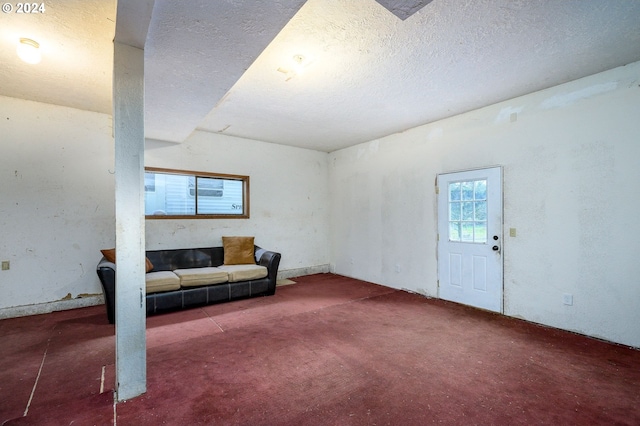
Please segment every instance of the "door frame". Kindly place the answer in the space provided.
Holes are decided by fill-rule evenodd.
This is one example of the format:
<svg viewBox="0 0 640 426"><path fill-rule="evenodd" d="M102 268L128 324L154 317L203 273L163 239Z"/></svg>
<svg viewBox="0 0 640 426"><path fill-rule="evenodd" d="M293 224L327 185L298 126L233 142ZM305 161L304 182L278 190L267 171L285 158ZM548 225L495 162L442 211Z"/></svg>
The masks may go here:
<svg viewBox="0 0 640 426"><path fill-rule="evenodd" d="M466 169L460 169L451 171L441 172L436 175L435 183L436 201L436 252L437 292L437 297L441 300L440 293L441 287L440 280L441 274L440 243L440 199L439 188L441 176L445 175L458 173L473 172L491 169L499 169L500 175L499 183L500 187L500 224L495 228L499 229L500 253L500 277L501 281L499 286L500 290L500 307L498 313L504 314L504 256L505 252L504 229L504 168L500 165L494 165L492 166L478 167ZM484 308L475 307L479 310ZM449 220L447 215L447 222ZM470 306L476 307L472 305L466 305Z"/></svg>

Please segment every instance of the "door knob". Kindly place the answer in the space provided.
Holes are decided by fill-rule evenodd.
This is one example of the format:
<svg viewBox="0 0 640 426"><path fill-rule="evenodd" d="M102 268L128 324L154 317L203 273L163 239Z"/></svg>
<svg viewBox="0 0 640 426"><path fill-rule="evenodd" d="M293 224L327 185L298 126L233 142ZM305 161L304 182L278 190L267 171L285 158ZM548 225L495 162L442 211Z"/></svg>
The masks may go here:
<svg viewBox="0 0 640 426"><path fill-rule="evenodd" d="M500 248L496 245L495 244L492 248L493 251L498 251L499 249Z"/></svg>

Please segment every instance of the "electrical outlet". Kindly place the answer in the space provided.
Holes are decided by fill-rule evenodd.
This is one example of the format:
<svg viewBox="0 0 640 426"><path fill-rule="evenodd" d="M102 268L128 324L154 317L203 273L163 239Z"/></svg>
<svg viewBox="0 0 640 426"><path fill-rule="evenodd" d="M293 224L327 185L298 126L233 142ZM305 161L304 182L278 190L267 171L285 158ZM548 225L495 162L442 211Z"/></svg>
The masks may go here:
<svg viewBox="0 0 640 426"><path fill-rule="evenodd" d="M10 261L6 260L8 261L2 261L1 266L1 270L9 270L10 268Z"/></svg>
<svg viewBox="0 0 640 426"><path fill-rule="evenodd" d="M573 304L573 298L572 294L563 294L563 304L568 306L572 306Z"/></svg>

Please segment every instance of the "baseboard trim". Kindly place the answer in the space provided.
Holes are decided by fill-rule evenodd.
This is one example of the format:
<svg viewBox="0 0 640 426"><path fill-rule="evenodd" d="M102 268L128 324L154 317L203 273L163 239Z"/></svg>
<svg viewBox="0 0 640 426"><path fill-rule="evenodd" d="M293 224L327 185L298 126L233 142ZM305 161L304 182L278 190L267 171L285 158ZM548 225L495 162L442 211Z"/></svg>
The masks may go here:
<svg viewBox="0 0 640 426"><path fill-rule="evenodd" d="M279 279L287 279L300 276L316 274L321 273L326 273L330 272L329 264L323 264L325 265L320 265L294 269L282 270L279 271L277 277Z"/></svg>
<svg viewBox="0 0 640 426"><path fill-rule="evenodd" d="M104 304L104 299L103 295L97 295L93 296L90 296L72 299L43 303L39 304L19 306L0 309L0 319L4 319L43 314L54 312Z"/></svg>

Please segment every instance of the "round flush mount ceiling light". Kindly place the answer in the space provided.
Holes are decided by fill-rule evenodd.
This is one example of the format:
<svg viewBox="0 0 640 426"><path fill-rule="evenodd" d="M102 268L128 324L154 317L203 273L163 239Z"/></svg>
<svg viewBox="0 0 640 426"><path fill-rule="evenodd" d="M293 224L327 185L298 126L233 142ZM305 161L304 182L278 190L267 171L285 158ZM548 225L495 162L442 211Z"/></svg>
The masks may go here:
<svg viewBox="0 0 640 426"><path fill-rule="evenodd" d="M41 53L39 49L40 46L38 42L28 38L20 38L17 48L17 53L20 58L25 62L32 64L38 64L41 60Z"/></svg>

